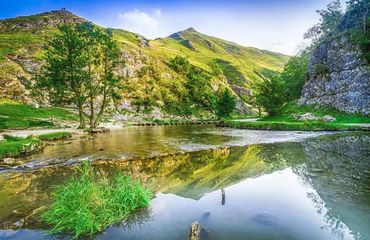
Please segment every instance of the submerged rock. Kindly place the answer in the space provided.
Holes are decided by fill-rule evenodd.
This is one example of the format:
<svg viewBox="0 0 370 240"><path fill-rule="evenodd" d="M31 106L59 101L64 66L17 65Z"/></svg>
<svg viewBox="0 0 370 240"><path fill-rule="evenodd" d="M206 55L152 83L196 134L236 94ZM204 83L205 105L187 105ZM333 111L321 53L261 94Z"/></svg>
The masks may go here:
<svg viewBox="0 0 370 240"><path fill-rule="evenodd" d="M198 240L200 239L201 227L199 223L197 222L193 222L195 223L192 223L190 228L189 235L189 240Z"/></svg>

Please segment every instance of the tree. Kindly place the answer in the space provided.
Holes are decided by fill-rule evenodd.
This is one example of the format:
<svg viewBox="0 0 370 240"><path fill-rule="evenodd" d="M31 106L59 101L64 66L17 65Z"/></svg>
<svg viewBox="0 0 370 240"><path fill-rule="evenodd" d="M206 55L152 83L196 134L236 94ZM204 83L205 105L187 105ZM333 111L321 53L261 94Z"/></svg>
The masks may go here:
<svg viewBox="0 0 370 240"><path fill-rule="evenodd" d="M114 74L114 70L120 62L119 61L119 50L117 42L113 39L112 30L110 29L102 30L88 23L80 25L80 31L84 34L87 45L85 52L87 59L87 69L86 82L88 111L83 113L88 117L90 128L96 128L98 125L105 110L108 106L114 96L118 94L118 83L120 79Z"/></svg>
<svg viewBox="0 0 370 240"><path fill-rule="evenodd" d="M259 82L255 84L255 96L257 105L261 106L268 112L270 116L274 116L278 114L281 108L285 102L284 89L284 85L279 76L277 75L263 81Z"/></svg>
<svg viewBox="0 0 370 240"><path fill-rule="evenodd" d="M85 44L83 40L83 36L77 31L76 26L68 25L64 25L59 28L59 34L46 45L45 63L42 67L40 75L36 76L37 80L36 89L48 89L48 94L52 103L58 105L71 105L77 109L79 113L80 124L79 127L84 129L85 123L83 113L83 107L86 101L85 76L86 58L84 52Z"/></svg>
<svg viewBox="0 0 370 240"><path fill-rule="evenodd" d="M120 79L114 74L114 69L119 63L119 49L117 43L113 38L111 29L104 30L89 23L83 23L74 25L64 25L59 28L60 33L47 44L45 62L37 79L37 86L43 90L47 90L49 97L52 103L60 105L73 106L78 110L80 119L80 127L85 128L85 117L89 118L89 126L91 129L97 127L105 110L108 106L113 97L118 95L117 90L117 86Z"/></svg>
<svg viewBox="0 0 370 240"><path fill-rule="evenodd" d="M217 116L222 118L231 116L231 115L235 108L236 104L236 102L235 97L234 97L229 89L225 89L221 94L216 104L216 112Z"/></svg>
<svg viewBox="0 0 370 240"><path fill-rule="evenodd" d="M299 55L290 58L288 62L285 66L283 71L279 77L283 85L284 85L283 90L284 101L288 102L299 98L301 94L304 85L309 76L308 69L309 54L304 52Z"/></svg>
<svg viewBox="0 0 370 240"><path fill-rule="evenodd" d="M304 38L308 39L312 39L314 43L318 42L321 38L326 36L335 29L340 19L343 15L343 13L341 5L340 0L334 0L327 5L326 9L322 10L318 10L316 11L320 16L320 22L312 27L304 34Z"/></svg>

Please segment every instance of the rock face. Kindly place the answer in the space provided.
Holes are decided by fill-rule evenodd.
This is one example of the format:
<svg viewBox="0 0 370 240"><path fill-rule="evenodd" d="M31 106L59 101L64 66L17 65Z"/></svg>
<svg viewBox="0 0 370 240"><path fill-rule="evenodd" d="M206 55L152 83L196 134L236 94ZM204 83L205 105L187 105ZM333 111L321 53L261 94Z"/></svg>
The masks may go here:
<svg viewBox="0 0 370 240"><path fill-rule="evenodd" d="M35 29L41 27L56 27L62 24L67 24L87 22L83 19L64 9L61 10L56 10L26 17L21 16L4 21L0 21L0 31L15 30L22 30L22 31L26 30Z"/></svg>
<svg viewBox="0 0 370 240"><path fill-rule="evenodd" d="M362 54L358 46L353 45L347 35L343 31L357 26L351 20L350 25L348 19L353 19L362 15L357 11L352 11L347 13L337 27L336 37L322 43L314 50L309 63L309 73L310 77L305 85L299 102L301 105L308 104L312 104L320 106L330 106L347 113L356 113L366 115L370 115L370 66L368 62L362 58Z"/></svg>

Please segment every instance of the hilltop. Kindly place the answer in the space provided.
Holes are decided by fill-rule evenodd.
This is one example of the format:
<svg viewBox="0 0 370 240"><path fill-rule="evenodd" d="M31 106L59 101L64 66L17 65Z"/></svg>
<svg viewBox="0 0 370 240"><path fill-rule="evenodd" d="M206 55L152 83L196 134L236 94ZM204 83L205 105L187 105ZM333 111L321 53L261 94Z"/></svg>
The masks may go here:
<svg viewBox="0 0 370 240"><path fill-rule="evenodd" d="M157 107L161 113L163 109L172 113L167 106L181 105L182 97L187 91L185 85L187 78L171 69L168 64L170 60L177 56L185 57L195 66L211 76L209 86L216 92L223 88L231 88L239 97L237 107L240 112L247 113L252 108L241 100L251 95L254 82L263 80L263 76L272 72L280 72L289 57L281 54L249 47L241 46L235 43L202 34L193 28L190 28L170 35L165 38L150 40L138 34L119 29L113 29L114 37L119 43L121 50L121 57L125 63L116 71L126 79L122 87L123 99L117 104L116 108L131 111L149 111ZM57 33L57 26L65 23L70 24L88 21L64 9L28 16L24 16L8 19L0 20L0 98L8 98L28 102L33 102L28 89L32 84L32 73L37 70L42 62L44 44ZM201 111L203 107L195 102L193 103L198 106Z"/></svg>

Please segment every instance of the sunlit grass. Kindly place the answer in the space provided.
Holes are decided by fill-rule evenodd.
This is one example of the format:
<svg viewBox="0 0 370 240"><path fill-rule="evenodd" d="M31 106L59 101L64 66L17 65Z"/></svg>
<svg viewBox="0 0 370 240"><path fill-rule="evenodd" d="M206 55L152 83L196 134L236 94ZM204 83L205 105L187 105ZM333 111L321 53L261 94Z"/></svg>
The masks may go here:
<svg viewBox="0 0 370 240"><path fill-rule="evenodd" d="M54 132L52 133L43 134L36 137L40 139L40 140L47 141L51 141L67 139L72 137L72 134L69 132Z"/></svg>
<svg viewBox="0 0 370 240"><path fill-rule="evenodd" d="M42 220L51 226L50 233L56 233L71 234L75 239L84 236L91 236L100 231L113 224L128 218L130 214L139 209L147 207L152 197L152 193L138 182L126 176L120 174L111 179L105 179L97 174L89 163L85 162L79 169L81 175L72 177L61 185L57 186L52 195L53 203L42 216Z"/></svg>
<svg viewBox="0 0 370 240"><path fill-rule="evenodd" d="M42 141L38 139L31 137L23 138L10 136L8 135L4 135L4 140L0 141L0 159L8 157L18 157L25 153L36 150L42 145Z"/></svg>
<svg viewBox="0 0 370 240"><path fill-rule="evenodd" d="M34 127L50 127L55 126L51 119L61 120L65 120L72 121L77 120L77 115L67 110L59 108L36 108L33 106L20 103L15 101L7 100L0 100L0 129L22 129Z"/></svg>

